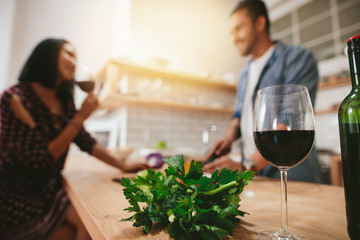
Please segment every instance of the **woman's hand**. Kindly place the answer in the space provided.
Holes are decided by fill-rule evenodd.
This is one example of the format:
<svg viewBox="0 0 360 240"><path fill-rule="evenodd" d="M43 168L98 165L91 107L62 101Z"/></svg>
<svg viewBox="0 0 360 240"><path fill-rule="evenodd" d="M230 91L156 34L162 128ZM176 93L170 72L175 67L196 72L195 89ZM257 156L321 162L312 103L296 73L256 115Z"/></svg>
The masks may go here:
<svg viewBox="0 0 360 240"><path fill-rule="evenodd" d="M94 110L95 110L99 107L99 103L98 99L94 93L92 92L91 91L83 102L81 108L78 112L78 113L83 119L84 120L88 118Z"/></svg>
<svg viewBox="0 0 360 240"><path fill-rule="evenodd" d="M122 171L127 172L136 172L141 170L150 168L150 166L146 163L139 162L139 163L128 164L126 163L122 164Z"/></svg>
<svg viewBox="0 0 360 240"><path fill-rule="evenodd" d="M131 163L127 162L126 158L127 154L124 158L124 155L118 155L110 152L105 148L98 143L94 145L94 146L91 154L100 160L125 172L134 172L149 168L151 167L146 163L144 162L137 162Z"/></svg>

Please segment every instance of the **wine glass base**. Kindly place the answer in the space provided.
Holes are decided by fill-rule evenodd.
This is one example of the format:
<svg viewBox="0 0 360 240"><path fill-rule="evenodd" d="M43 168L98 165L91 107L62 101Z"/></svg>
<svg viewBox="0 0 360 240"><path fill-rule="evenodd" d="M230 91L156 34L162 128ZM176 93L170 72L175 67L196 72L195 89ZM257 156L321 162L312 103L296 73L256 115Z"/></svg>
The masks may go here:
<svg viewBox="0 0 360 240"><path fill-rule="evenodd" d="M280 236L279 232L277 231L263 231L265 232L260 232L258 235L257 240L308 240L306 237L294 235L295 234L289 234L289 236Z"/></svg>

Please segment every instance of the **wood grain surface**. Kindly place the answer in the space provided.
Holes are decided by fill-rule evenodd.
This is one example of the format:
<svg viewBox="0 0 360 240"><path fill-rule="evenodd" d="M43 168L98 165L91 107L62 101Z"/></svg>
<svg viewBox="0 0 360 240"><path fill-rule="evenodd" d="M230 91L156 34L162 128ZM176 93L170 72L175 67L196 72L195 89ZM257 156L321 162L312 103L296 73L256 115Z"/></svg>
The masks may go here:
<svg viewBox="0 0 360 240"><path fill-rule="evenodd" d="M131 177L135 174L126 174L97 160L86 154L73 154L68 157L65 169L63 172L64 182L67 192L76 210L93 239L170 239L164 227L155 224L149 235L144 236L140 228L133 227L131 222L118 222L122 219L133 215L124 211L129 205L122 192L122 186L118 183L112 181L113 178ZM349 239L346 229L346 221L344 195L343 188L338 186L305 183L299 182L288 182L288 197L289 229L294 233L316 240L344 240ZM247 186L241 196L240 209L249 213L241 218L241 222L236 225L233 236L228 239L256 239L258 232L266 230L275 230L280 228L280 180L256 177L254 181Z"/></svg>

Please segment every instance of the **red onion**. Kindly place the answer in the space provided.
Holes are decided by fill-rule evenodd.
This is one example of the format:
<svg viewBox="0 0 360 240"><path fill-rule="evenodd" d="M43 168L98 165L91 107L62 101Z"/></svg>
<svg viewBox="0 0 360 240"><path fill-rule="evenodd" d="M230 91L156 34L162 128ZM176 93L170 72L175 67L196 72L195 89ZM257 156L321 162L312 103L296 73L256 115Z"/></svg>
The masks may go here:
<svg viewBox="0 0 360 240"><path fill-rule="evenodd" d="M164 163L163 160L163 156L159 153L152 153L146 156L146 161L148 162L149 166L151 166L153 168L160 168L163 164Z"/></svg>

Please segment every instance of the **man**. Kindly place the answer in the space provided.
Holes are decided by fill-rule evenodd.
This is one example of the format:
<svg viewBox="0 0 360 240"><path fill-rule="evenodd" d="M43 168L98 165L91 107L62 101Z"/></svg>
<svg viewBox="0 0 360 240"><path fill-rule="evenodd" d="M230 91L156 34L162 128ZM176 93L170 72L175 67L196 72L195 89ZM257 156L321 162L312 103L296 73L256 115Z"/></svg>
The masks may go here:
<svg viewBox="0 0 360 240"><path fill-rule="evenodd" d="M238 3L230 16L231 34L235 45L242 56L252 56L247 66L241 73L239 79L237 91L237 102L236 109L226 134L221 140L216 143L210 152L207 157L216 156L217 160L204 166L204 171L213 171L217 168L228 167L226 168L244 170L249 169L257 171L259 175L271 177L280 177L278 169L268 163L257 150L254 143L252 131L253 109L257 91L267 86L283 84L299 84L304 85L308 88L313 105L314 105L319 76L316 62L310 52L306 49L296 46L287 46L279 41L273 41L270 36L270 24L266 7L262 1L258 0L246 0ZM289 170L288 175L288 179L311 182L321 182L321 171L315 147L306 160L299 165ZM232 143L240 137L242 140L242 166L238 162L232 161L226 154L230 153Z"/></svg>

